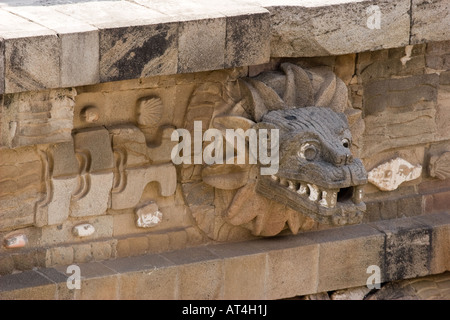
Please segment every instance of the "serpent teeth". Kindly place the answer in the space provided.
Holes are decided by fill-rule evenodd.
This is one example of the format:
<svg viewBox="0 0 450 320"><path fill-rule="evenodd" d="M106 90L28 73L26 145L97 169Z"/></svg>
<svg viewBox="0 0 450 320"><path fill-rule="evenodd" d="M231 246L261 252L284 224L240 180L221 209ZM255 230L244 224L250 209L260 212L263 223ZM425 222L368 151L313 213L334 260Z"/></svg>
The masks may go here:
<svg viewBox="0 0 450 320"><path fill-rule="evenodd" d="M309 190L309 200L313 201L317 201L319 199L320 191L318 187L316 185L312 184L308 184Z"/></svg>
<svg viewBox="0 0 450 320"><path fill-rule="evenodd" d="M322 193L322 198L319 202L320 205L327 208L333 208L336 206L337 198L337 191L335 190L323 190Z"/></svg>
<svg viewBox="0 0 450 320"><path fill-rule="evenodd" d="M363 186L356 186L354 189L353 195L352 198L353 203L358 204L360 204L362 201L364 193L363 190Z"/></svg>
<svg viewBox="0 0 450 320"><path fill-rule="evenodd" d="M293 190L297 190L296 189L295 183L290 180L288 180L289 189Z"/></svg>
<svg viewBox="0 0 450 320"><path fill-rule="evenodd" d="M297 193L302 194L300 195L305 195L307 194L309 189L308 188L306 184L302 183L300 183L300 186L298 190L297 189Z"/></svg>
<svg viewBox="0 0 450 320"><path fill-rule="evenodd" d="M338 203L338 193L340 198L339 202L345 202L351 199L351 202L357 205L363 202L363 186L354 186L341 189L326 189L311 183L308 183L297 180L290 180L285 178L281 178L275 175L271 175L271 178L274 182L278 182L282 186L287 188L308 199L308 200L316 203L322 207L327 208L335 208Z"/></svg>

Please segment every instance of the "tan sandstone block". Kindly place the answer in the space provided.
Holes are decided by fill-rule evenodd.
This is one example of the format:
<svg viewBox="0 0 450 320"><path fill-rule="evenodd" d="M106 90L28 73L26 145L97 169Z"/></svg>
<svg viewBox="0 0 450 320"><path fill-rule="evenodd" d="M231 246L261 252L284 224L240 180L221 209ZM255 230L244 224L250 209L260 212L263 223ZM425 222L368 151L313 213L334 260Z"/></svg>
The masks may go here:
<svg viewBox="0 0 450 320"><path fill-rule="evenodd" d="M403 46L409 43L410 16L408 12L410 5L410 0L393 1L387 0L377 1L336 1L332 3L328 1L301 1L295 6L284 6L272 1L267 1L266 8L271 12L271 57L297 57L304 56L308 57L345 54L385 48L390 48ZM380 29L375 26L369 27L370 17L375 17L375 11L369 7L374 5L378 6L380 17ZM388 39L385 34L389 34Z"/></svg>
<svg viewBox="0 0 450 320"><path fill-rule="evenodd" d="M265 277L265 299L278 299L292 297L316 292L318 278L319 246L308 239L302 234L294 236L268 238L249 242L249 246L252 246L266 252L267 257Z"/></svg>
<svg viewBox="0 0 450 320"><path fill-rule="evenodd" d="M369 226L365 225L355 225L308 233L306 237L318 243L320 254L318 268L318 283L317 292L329 291L333 290L366 285L367 278L371 275L366 272L369 266L373 265L383 268L384 264L384 234Z"/></svg>
<svg viewBox="0 0 450 320"><path fill-rule="evenodd" d="M146 255L134 257L119 259L103 262L105 266L119 273L119 286L120 294L119 299L124 300L147 300L176 299L177 269L171 262L159 255Z"/></svg>
<svg viewBox="0 0 450 320"><path fill-rule="evenodd" d="M222 18L217 17L210 19L187 21L182 22L179 28L178 51L178 72L182 73L222 69L224 65L225 51L226 23L226 19L224 15Z"/></svg>
<svg viewBox="0 0 450 320"><path fill-rule="evenodd" d="M187 299L210 300L223 299L223 293L224 276L223 267L223 261L215 254L203 247L186 249L160 254L174 263L178 269L178 294L177 299L185 300Z"/></svg>
<svg viewBox="0 0 450 320"><path fill-rule="evenodd" d="M267 258L266 254L257 248L250 246L246 243L231 243L227 244L209 246L208 249L223 259L224 277L224 292L223 299L237 300L241 300L265 299L265 286L266 262Z"/></svg>
<svg viewBox="0 0 450 320"><path fill-rule="evenodd" d="M411 8L412 15L411 19L412 23L411 28L411 42L416 43L436 41L448 40L448 27L450 24L450 5L448 1L444 0L431 1L421 0L413 0L411 3L412 7Z"/></svg>

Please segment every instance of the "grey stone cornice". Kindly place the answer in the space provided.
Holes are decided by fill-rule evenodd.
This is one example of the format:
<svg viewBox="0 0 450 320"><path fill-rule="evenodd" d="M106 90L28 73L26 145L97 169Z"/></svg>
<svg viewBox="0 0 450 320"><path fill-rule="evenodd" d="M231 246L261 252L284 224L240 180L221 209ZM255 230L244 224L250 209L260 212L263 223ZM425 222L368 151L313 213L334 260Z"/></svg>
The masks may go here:
<svg viewBox="0 0 450 320"><path fill-rule="evenodd" d="M78 86L159 75L169 75L261 64L269 61L270 57L303 57L336 55L397 47L433 41L450 40L450 3L446 0L379 0L371 1L349 0L191 0L187 1L163 0L8 0L0 2L0 94L63 87ZM379 30L372 22L377 10L380 18Z"/></svg>

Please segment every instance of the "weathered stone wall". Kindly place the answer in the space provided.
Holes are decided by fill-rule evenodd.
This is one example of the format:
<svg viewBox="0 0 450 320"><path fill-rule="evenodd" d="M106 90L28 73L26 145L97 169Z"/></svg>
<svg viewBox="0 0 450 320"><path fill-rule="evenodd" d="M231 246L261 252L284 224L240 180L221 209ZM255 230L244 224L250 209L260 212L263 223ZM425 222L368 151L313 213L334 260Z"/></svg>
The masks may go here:
<svg viewBox="0 0 450 320"><path fill-rule="evenodd" d="M161 76L64 89L2 95L2 141L0 174L1 237L5 238L24 233L28 239L27 247L20 249L0 248L0 272L4 274L39 266L62 265L136 255L144 253L158 253L211 242L198 225L186 203L179 183L169 195L161 195L162 184L151 178L153 170L163 170L164 165L170 165L170 134L174 128L184 128L186 109L194 99L196 104L213 96L217 109L233 103L236 78L254 76L264 70L276 70L283 61L293 62L303 67L328 66L347 85L351 104L355 110L347 119L364 119L352 127L354 155L361 158L368 172L382 164L399 157L422 169L419 177L402 183L393 191L382 191L369 182L364 188L367 208L363 223L442 212L448 208L450 191L448 163L450 136L448 132L450 91L450 42L446 41L346 55L295 59L274 59L268 64L228 70L169 76ZM104 185L113 183L113 164L108 162L117 160L116 154L108 161L104 156L112 146L108 137L115 139L116 147L128 149L128 167L137 168L145 162L152 163L147 169L128 173L136 183L120 198ZM74 190L79 186L79 160L74 153L77 147L91 149L91 189L84 203L73 199ZM150 228L141 228L136 223L136 205L154 202L162 215L161 221ZM84 239L73 232L74 227L86 222L94 227L95 232ZM148 101L151 119L146 121L140 109L143 101ZM132 135L120 143L123 131ZM324 225L315 225L313 229L329 228ZM179 172L178 182L186 178ZM104 203L98 203L98 199L106 199ZM132 137L137 131L140 138ZM127 129L124 124L134 126Z"/></svg>
<svg viewBox="0 0 450 320"><path fill-rule="evenodd" d="M155 0L90 1L77 3L62 1L20 0L0 2L0 277L0 298L14 297L19 282L19 297L33 297L43 284L45 297L68 298L262 298L275 299L365 285L368 264L382 266L382 281L393 281L449 271L450 145L450 43L448 39L449 5L447 1L398 0L273 1L225 1L197 0L188 2ZM192 131L194 120L202 121L204 130L218 124L253 125L248 116L249 93L241 87L241 80L268 71L279 71L285 62L316 70L316 74L296 71L327 102L337 97L339 109L347 118L353 138L351 149L354 158L360 158L368 174L369 184L355 186L353 192L364 191L365 212L361 225L342 227L326 225L288 209L287 205L256 196L253 188L243 188L231 220L224 216L238 191L255 172L242 165L223 170L212 167L206 174L201 165L173 165L171 133L179 127ZM66 289L65 266L99 261L82 266L85 278L81 292ZM374 4L382 14L380 28L367 25ZM257 240L255 235L277 233L286 226L279 237ZM277 177L270 177L287 189L293 186ZM289 229L302 233L296 237L283 237ZM269 94L263 97L276 105L279 97ZM217 188L217 181L224 181L225 188ZM140 287L143 274L149 275ZM274 215L258 215L262 210ZM242 117L230 120L227 115Z"/></svg>

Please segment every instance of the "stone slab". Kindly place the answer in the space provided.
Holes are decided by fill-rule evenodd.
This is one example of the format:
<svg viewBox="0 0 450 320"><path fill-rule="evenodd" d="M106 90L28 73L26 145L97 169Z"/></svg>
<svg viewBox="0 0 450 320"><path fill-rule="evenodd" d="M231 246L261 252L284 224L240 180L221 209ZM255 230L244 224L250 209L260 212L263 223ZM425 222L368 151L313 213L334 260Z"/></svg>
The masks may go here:
<svg viewBox="0 0 450 320"><path fill-rule="evenodd" d="M445 0L436 0L432 1L420 0L412 0L411 34L411 44L435 41L441 41L448 40L450 21L450 3Z"/></svg>
<svg viewBox="0 0 450 320"><path fill-rule="evenodd" d="M172 20L166 14L150 9L129 1L80 1L82 2L66 3L54 6L55 10L70 16L87 24L92 25L100 29L115 28L119 28L137 25L149 25L151 24L167 22Z"/></svg>
<svg viewBox="0 0 450 320"><path fill-rule="evenodd" d="M432 229L431 240L431 261L430 268L431 273L439 273L447 271L450 271L450 225L449 227L450 219L450 215L444 212L444 213L435 214L416 217L416 221L417 220L427 225Z"/></svg>
<svg viewBox="0 0 450 320"><path fill-rule="evenodd" d="M406 46L412 44L448 40L447 23L450 16L447 1L402 0L398 1L382 0L335 0L331 1L287 0L280 1L264 0L239 1L235 0L197 0L186 2L156 0L90 1L8 1L0 3L0 39L4 39L4 70L0 70L0 94L65 86L81 86L95 83L185 72L194 72L226 68L256 65L268 62L270 57L304 57L345 54ZM226 19L225 46L223 46L223 19ZM378 16L380 23L379 27L373 23ZM46 69L42 67L45 60Z"/></svg>
<svg viewBox="0 0 450 320"><path fill-rule="evenodd" d="M178 56L177 42L178 28L177 23L158 23L146 25L117 28L100 29L100 81L103 82L147 77L154 75L177 74Z"/></svg>
<svg viewBox="0 0 450 320"><path fill-rule="evenodd" d="M226 17L218 18L213 19L208 19L189 21L180 23L178 38L178 73L185 73L195 71L202 71L219 69L223 69L224 65L225 51L226 23Z"/></svg>
<svg viewBox="0 0 450 320"><path fill-rule="evenodd" d="M213 244L158 254L152 254L100 262L80 264L82 288L73 294L63 287L68 264L46 269L38 269L39 275L47 275L42 279L29 271L0 277L0 298L22 296L28 299L40 297L42 285L53 284L47 293L53 297L81 299L150 299L163 297L169 299L233 299L237 298L258 299L282 299L304 294L312 294L344 288L365 286L369 273L362 266L369 263L380 264L383 282L411 278L423 275L440 273L447 265L449 215L445 213L411 218L397 219L362 225L348 226L318 231L307 232L293 236L283 236L266 239L224 244ZM60 250L59 255L69 253ZM11 285L1 286L6 281ZM55 270L62 275L55 274Z"/></svg>
<svg viewBox="0 0 450 320"><path fill-rule="evenodd" d="M176 299L177 269L173 267L173 263L159 255L147 255L145 256L139 256L128 258L121 258L114 260L102 262L104 265L120 273L119 283L121 295L120 300L145 300Z"/></svg>
<svg viewBox="0 0 450 320"><path fill-rule="evenodd" d="M371 224L386 235L385 252L385 267L382 271L384 281L391 281L403 279L407 279L430 274L430 265L432 260L431 251L431 232L431 227L417 220L404 218L385 221L381 221Z"/></svg>
<svg viewBox="0 0 450 320"><path fill-rule="evenodd" d="M321 292L365 285L366 281L370 274L367 273L368 268L375 265L381 268L384 266L384 234L367 225L358 225L315 232L307 237L319 243L318 283L317 292Z"/></svg>
<svg viewBox="0 0 450 320"><path fill-rule="evenodd" d="M52 281L35 271L27 271L13 275L7 275L0 277L0 300L51 300L55 298L56 287Z"/></svg>
<svg viewBox="0 0 450 320"><path fill-rule="evenodd" d="M224 64L225 68L261 64L269 62L270 58L270 39L268 36L270 28L269 19L269 14L266 9L255 10L252 12L243 14L237 11L235 16L230 13L227 16L225 51L225 59Z"/></svg>
<svg viewBox="0 0 450 320"><path fill-rule="evenodd" d="M410 5L410 0L392 1L386 0L378 1L332 1L298 1L294 3L288 1L286 5L277 4L273 1L262 3L271 12L271 57L301 57L335 55L397 47L409 44L410 17L408 12ZM369 27L368 21L375 12L371 13L369 7L377 5L380 13L380 28Z"/></svg>

